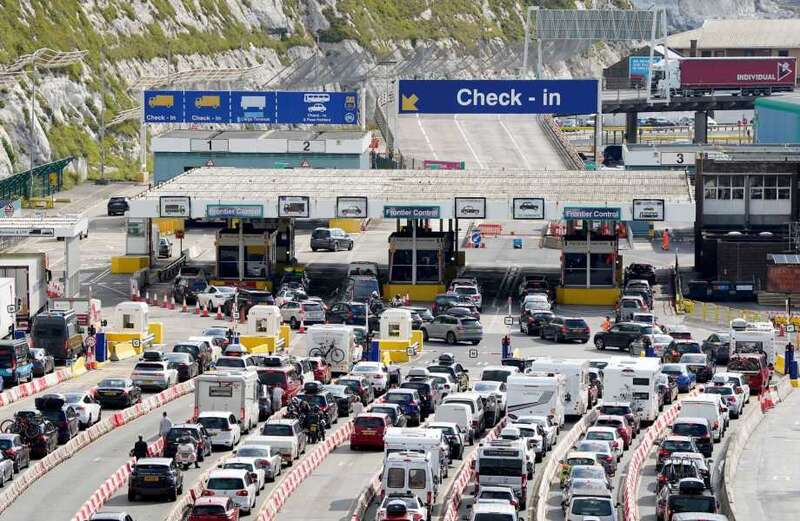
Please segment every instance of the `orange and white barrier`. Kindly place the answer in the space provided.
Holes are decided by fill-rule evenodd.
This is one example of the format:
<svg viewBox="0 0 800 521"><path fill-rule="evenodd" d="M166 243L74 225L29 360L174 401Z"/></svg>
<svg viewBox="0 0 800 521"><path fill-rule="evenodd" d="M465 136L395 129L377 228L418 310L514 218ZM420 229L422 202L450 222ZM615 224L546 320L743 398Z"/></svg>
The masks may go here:
<svg viewBox="0 0 800 521"><path fill-rule="evenodd" d="M78 512L73 516L72 521L86 521L90 519L93 514L100 510L109 499L120 489L127 484L130 475L135 461L133 457L128 461L118 468L84 504ZM148 455L153 456L162 454L164 443L163 438L159 438L155 441L150 443L148 447Z"/></svg>
<svg viewBox="0 0 800 521"><path fill-rule="evenodd" d="M479 224L478 229L483 237L497 237L501 234L502 230L502 225L496 224Z"/></svg>
<svg viewBox="0 0 800 521"><path fill-rule="evenodd" d="M194 391L194 381L190 380L168 389L146 399L141 403L125 409L103 419L79 434L67 443L37 462L7 486L0 496L0 513L6 510L19 496L27 487L54 468L74 455L91 443L117 428L158 408L169 402Z"/></svg>
<svg viewBox="0 0 800 521"><path fill-rule="evenodd" d="M21 399L32 396L49 388L73 377L72 369L60 369L52 373L17 386L0 393L0 406L4 406L15 402Z"/></svg>
<svg viewBox="0 0 800 521"><path fill-rule="evenodd" d="M318 444L316 448L288 473L279 486L272 490L258 514L256 521L273 521L288 499L300 485L325 459L332 451L350 438L353 430L353 425L350 421L328 436L325 441Z"/></svg>

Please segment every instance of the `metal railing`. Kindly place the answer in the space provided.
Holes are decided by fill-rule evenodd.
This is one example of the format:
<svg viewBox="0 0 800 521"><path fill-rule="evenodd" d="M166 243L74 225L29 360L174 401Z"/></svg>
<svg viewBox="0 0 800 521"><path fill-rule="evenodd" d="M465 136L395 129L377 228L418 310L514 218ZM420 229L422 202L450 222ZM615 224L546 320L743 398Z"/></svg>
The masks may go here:
<svg viewBox="0 0 800 521"><path fill-rule="evenodd" d="M181 267L185 265L188 257L188 250L185 250L177 259L169 264L165 267L158 270L157 275L159 282L169 281L177 275Z"/></svg>
<svg viewBox="0 0 800 521"><path fill-rule="evenodd" d="M565 165L569 169L582 170L586 169L584 163L573 144L563 135L560 129L551 116L540 116L537 118L552 144L555 146Z"/></svg>

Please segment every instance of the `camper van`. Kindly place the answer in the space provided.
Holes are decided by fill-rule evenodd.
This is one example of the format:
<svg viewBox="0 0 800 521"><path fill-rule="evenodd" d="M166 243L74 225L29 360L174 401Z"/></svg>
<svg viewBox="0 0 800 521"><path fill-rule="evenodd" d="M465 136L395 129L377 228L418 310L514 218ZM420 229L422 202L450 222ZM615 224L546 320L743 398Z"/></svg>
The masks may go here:
<svg viewBox="0 0 800 521"><path fill-rule="evenodd" d="M775 329L771 322L748 322L742 319L734 319L730 324L730 354L765 352L767 359L767 364L774 368L776 358Z"/></svg>
<svg viewBox="0 0 800 521"><path fill-rule="evenodd" d="M486 444L479 446L476 461L475 471L478 478L478 487L491 486L504 486L513 489L518 500L521 511L526 508L527 488L527 455L523 440L495 440Z"/></svg>
<svg viewBox="0 0 800 521"><path fill-rule="evenodd" d="M307 356L324 358L331 367L331 372L335 375L347 374L352 368L355 361L353 357L355 344L353 328L345 325L323 324L325 325L312 325L307 330Z"/></svg>
<svg viewBox="0 0 800 521"><path fill-rule="evenodd" d="M565 412L564 397L566 393L566 378L560 374L554 374L550 376L526 375L511 375L507 381L507 415L516 417L525 416L549 416L559 427L564 424Z"/></svg>
<svg viewBox="0 0 800 521"><path fill-rule="evenodd" d="M591 382L590 375L591 367L588 360L572 359L538 359L532 364L531 371L561 374L565 377L566 387L566 393L564 397L566 415L582 416L589 408L589 390Z"/></svg>
<svg viewBox="0 0 800 521"><path fill-rule="evenodd" d="M642 422L652 422L656 420L659 411L658 376L660 372L660 366L657 358L633 358L629 359L622 359L609 364L603 371L603 402L629 402Z"/></svg>
<svg viewBox="0 0 800 521"><path fill-rule="evenodd" d="M242 432L248 432L252 428L257 426L259 414L259 388L260 384L258 376L253 370L239 373L210 373L199 375L195 380L195 401L194 416L197 417L202 411L227 411L233 413L239 421Z"/></svg>

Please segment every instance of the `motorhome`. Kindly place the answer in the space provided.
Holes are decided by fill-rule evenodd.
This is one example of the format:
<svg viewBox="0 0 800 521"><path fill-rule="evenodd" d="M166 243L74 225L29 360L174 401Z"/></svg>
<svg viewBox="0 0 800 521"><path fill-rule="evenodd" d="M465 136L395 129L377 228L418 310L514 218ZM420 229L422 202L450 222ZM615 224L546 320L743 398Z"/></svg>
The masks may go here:
<svg viewBox="0 0 800 521"><path fill-rule="evenodd" d="M496 440L479 446L476 461L475 472L477 476L478 487L491 486L504 486L513 489L520 504L520 509L524 510L526 506L527 492L527 456L526 449L521 440Z"/></svg>
<svg viewBox="0 0 800 521"><path fill-rule="evenodd" d="M730 324L730 354L747 353L758 353L763 351L767 356L767 365L774 366L777 355L775 341L775 328L771 322L748 322L743 319L734 319Z"/></svg>
<svg viewBox="0 0 800 521"><path fill-rule="evenodd" d="M449 446L442 431L437 429L389 427L384 435L384 451L386 456L393 453L408 451L429 455L434 473L441 480L448 475Z"/></svg>
<svg viewBox="0 0 800 521"><path fill-rule="evenodd" d="M657 383L660 372L660 366L658 358L630 358L612 362L603 369L603 402L629 402L642 422L652 422L656 420L659 410L659 397Z"/></svg>
<svg viewBox="0 0 800 521"><path fill-rule="evenodd" d="M552 374L551 376L525 375L511 375L507 381L507 415L516 417L525 416L548 416L559 426L564 425L565 411L566 377L560 374Z"/></svg>
<svg viewBox="0 0 800 521"><path fill-rule="evenodd" d="M574 359L536 359L531 368L531 372L542 372L560 374L566 378L566 392L564 399L566 415L582 416L589 408L589 388L591 383L590 374L591 367L588 360Z"/></svg>
<svg viewBox="0 0 800 521"><path fill-rule="evenodd" d="M347 374L352 368L354 363L361 359L354 359L355 341L353 329L345 325L326 324L322 325L313 325L307 328L307 357L322 357L331 367L331 372L335 375Z"/></svg>
<svg viewBox="0 0 800 521"><path fill-rule="evenodd" d="M259 414L259 378L255 371L246 371L238 373L230 373L224 372L201 374L195 380L195 405L194 416L197 417L202 411L228 411L234 414L240 423L242 432L247 432L257 426Z"/></svg>

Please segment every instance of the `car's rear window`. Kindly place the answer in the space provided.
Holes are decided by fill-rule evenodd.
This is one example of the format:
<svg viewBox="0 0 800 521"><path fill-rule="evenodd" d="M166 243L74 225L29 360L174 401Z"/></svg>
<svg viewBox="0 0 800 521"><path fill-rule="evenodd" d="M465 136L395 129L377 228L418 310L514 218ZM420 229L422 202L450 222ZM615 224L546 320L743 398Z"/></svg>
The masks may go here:
<svg viewBox="0 0 800 521"><path fill-rule="evenodd" d="M661 445L661 448L675 452L694 452L694 448L690 441L674 440L664 440Z"/></svg>
<svg viewBox="0 0 800 521"><path fill-rule="evenodd" d="M290 425L272 424L265 424L262 429L262 434L266 436L293 436L293 431Z"/></svg>
<svg viewBox="0 0 800 521"><path fill-rule="evenodd" d="M601 408L601 413L603 414L619 416L623 416L631 412L630 407L624 406L617 406L603 405Z"/></svg>
<svg viewBox="0 0 800 521"><path fill-rule="evenodd" d="M609 432L598 431L594 431L587 434L586 439L589 440L601 440L610 441L615 439L613 433Z"/></svg>
<svg viewBox="0 0 800 521"><path fill-rule="evenodd" d="M246 366L244 359L236 358L220 358L216 363L217 368L222 367L242 368Z"/></svg>
<svg viewBox="0 0 800 521"><path fill-rule="evenodd" d="M306 302L301 305L304 311L319 311L322 309L320 304L315 302Z"/></svg>
<svg viewBox="0 0 800 521"><path fill-rule="evenodd" d="M474 326L478 325L478 320L473 318L461 318L460 320L462 325L467 326Z"/></svg>
<svg viewBox="0 0 800 521"><path fill-rule="evenodd" d="M731 371L760 371L761 367L758 361L754 359L750 358L735 358L730 360L727 368Z"/></svg>
<svg viewBox="0 0 800 521"><path fill-rule="evenodd" d="M192 514L196 516L224 516L226 512L224 507L220 505L197 505L192 508Z"/></svg>
<svg viewBox="0 0 800 521"><path fill-rule="evenodd" d="M474 295L478 294L477 288L473 287L457 287L456 289L455 287L455 292L460 295Z"/></svg>
<svg viewBox="0 0 800 521"><path fill-rule="evenodd" d="M384 426L384 422L380 418L372 417L357 417L354 422L354 426L365 429L375 429L380 428Z"/></svg>
<svg viewBox="0 0 800 521"><path fill-rule="evenodd" d="M702 424L692 423L675 423L672 429L673 434L683 436L690 436L697 437L706 436L708 433L708 428Z"/></svg>
<svg viewBox="0 0 800 521"><path fill-rule="evenodd" d="M386 394L385 399L388 403L404 404L409 403L413 400L413 396L409 393L390 393L392 392Z"/></svg>
<svg viewBox="0 0 800 521"><path fill-rule="evenodd" d="M134 366L134 371L163 371L163 366L159 364L147 363L139 363Z"/></svg>
<svg viewBox="0 0 800 521"><path fill-rule="evenodd" d="M703 391L708 394L715 394L727 396L732 394L733 396L734 392L732 388L720 386L718 387L708 387Z"/></svg>
<svg viewBox="0 0 800 521"><path fill-rule="evenodd" d="M312 238L318 239L322 238L326 238L330 237L330 230L318 229L314 230L312 234Z"/></svg>
<svg viewBox="0 0 800 521"><path fill-rule="evenodd" d="M197 421L207 429L211 429L220 430L225 429L229 427L229 422L225 418L215 417L200 417Z"/></svg>
<svg viewBox="0 0 800 521"><path fill-rule="evenodd" d="M581 327L585 328L588 327L585 321L581 319L567 319L564 324L568 327Z"/></svg>
<svg viewBox="0 0 800 521"><path fill-rule="evenodd" d="M206 484L206 488L212 490L240 490L245 488L244 481L240 478L229 478L211 477Z"/></svg>
<svg viewBox="0 0 800 521"><path fill-rule="evenodd" d="M670 509L673 513L690 512L715 513L716 507L715 498L707 496L687 496L681 495L679 496L672 496L670 499Z"/></svg>

